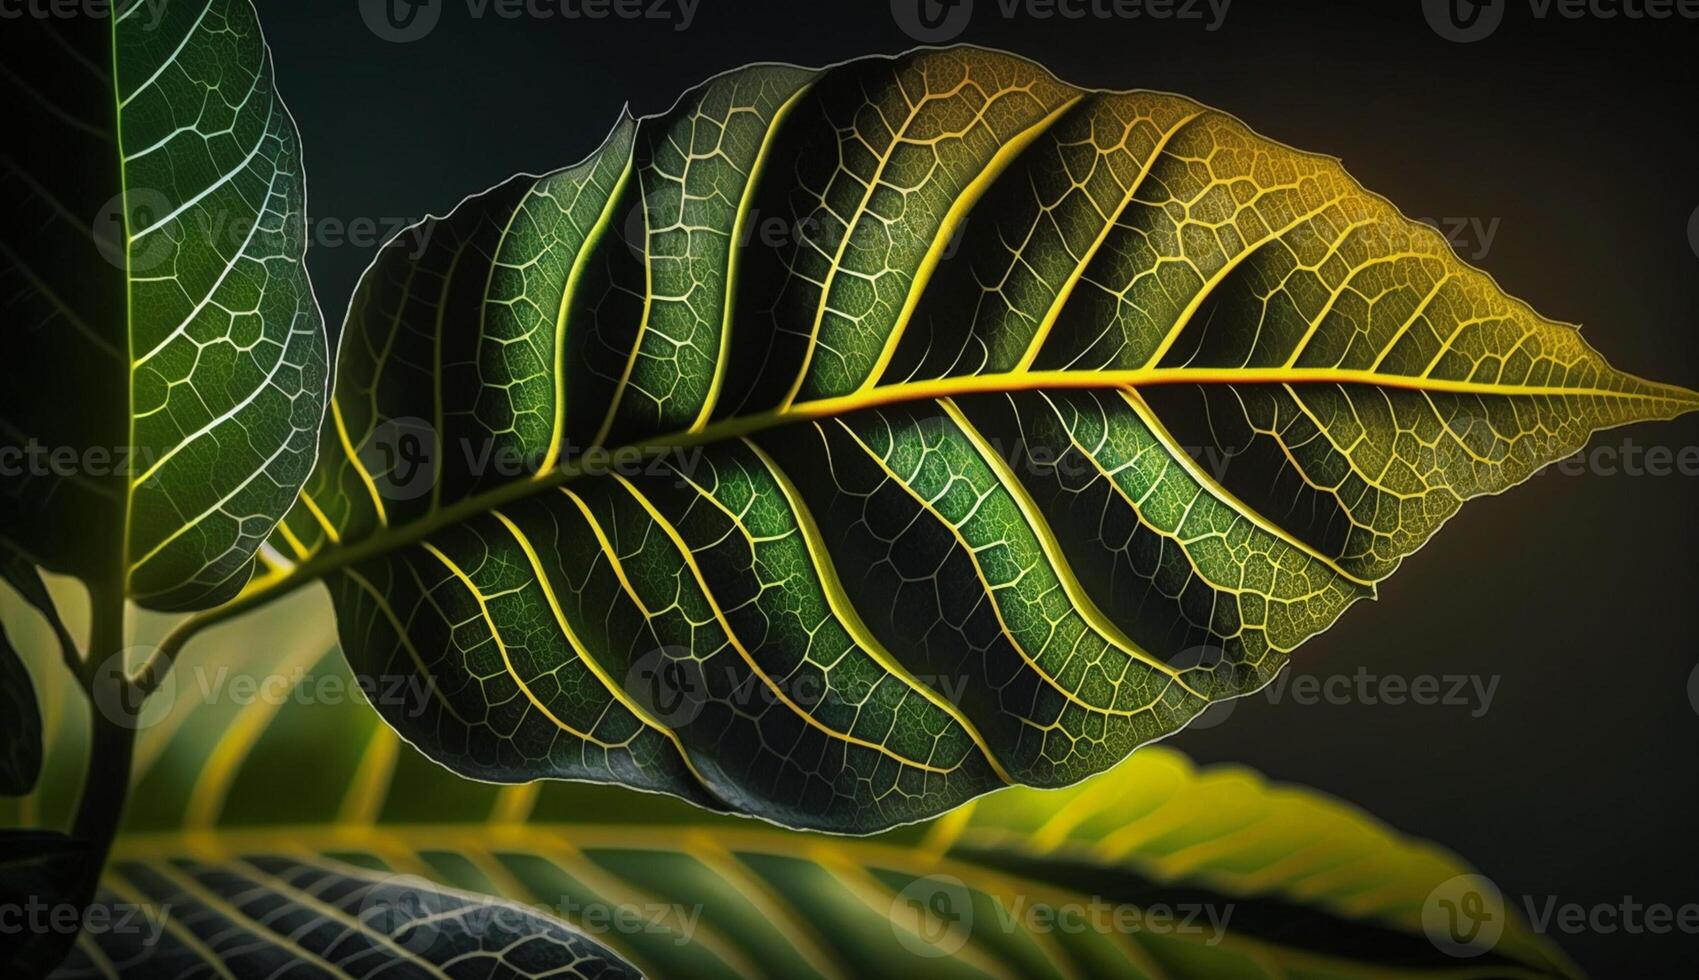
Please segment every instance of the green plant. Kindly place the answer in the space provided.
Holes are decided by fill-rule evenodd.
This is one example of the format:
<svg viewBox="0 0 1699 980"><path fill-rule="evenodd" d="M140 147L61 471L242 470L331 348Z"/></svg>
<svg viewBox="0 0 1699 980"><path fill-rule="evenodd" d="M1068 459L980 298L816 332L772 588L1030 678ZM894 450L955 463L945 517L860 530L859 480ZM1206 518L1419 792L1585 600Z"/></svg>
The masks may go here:
<svg viewBox="0 0 1699 980"><path fill-rule="evenodd" d="M198 12L172 6L154 31L117 19L40 22L1 41L19 101L110 165L103 185L42 189L49 150L32 141L0 158L16 186L1 243L21 307L56 329L31 332L0 391L6 448L67 447L85 466L8 486L6 578L46 617L91 705L88 778L67 839L69 900L87 903L123 806L136 715L198 632L324 582L355 677L420 693L376 705L396 732L454 773L514 785L545 778L616 783L799 829L867 834L922 820L953 827L962 806L999 787L1065 787L1107 770L1217 701L1253 692L1420 546L1469 498L1504 491L1608 427L1692 411L1699 395L1615 371L1568 326L1541 318L1326 158L1293 151L1178 95L1082 91L1015 57L966 47L810 69L763 65L719 75L660 116L626 120L580 165L495 186L384 247L350 304L325 425L323 334L300 261L304 198L297 149L247 0L213 0ZM116 188L117 262L58 227L40 243L12 237L64 201L90 211ZM35 566L80 578L92 599L86 638L63 627ZM24 712L9 722L5 787L25 791L40 767L38 724ZM191 611L129 668L124 605ZM60 105L26 83L69 58L93 69ZM107 446L141 462L132 472L89 474L89 452ZM33 710L29 679L2 650L4 693ZM346 868L322 869L357 905L374 885ZM74 290L58 279L93 269L104 285ZM198 125L179 129L172 107L200 104ZM431 954L463 953L469 931Z"/></svg>

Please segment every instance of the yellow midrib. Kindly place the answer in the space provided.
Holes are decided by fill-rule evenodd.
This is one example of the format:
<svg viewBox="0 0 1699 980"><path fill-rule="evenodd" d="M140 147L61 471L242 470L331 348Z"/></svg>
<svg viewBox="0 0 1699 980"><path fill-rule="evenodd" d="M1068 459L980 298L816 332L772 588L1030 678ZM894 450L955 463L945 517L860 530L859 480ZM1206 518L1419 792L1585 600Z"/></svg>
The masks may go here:
<svg viewBox="0 0 1699 980"><path fill-rule="evenodd" d="M829 418L864 409L991 392L1134 388L1181 384L1321 384L1374 386L1402 390L1509 397L1564 397L1607 398L1667 404L1680 410L1640 416L1641 421L1699 410L1699 393L1618 373L1624 383L1642 387L1636 391L1539 385L1512 385L1384 374L1369 370L1304 368L1154 368L1094 371L1019 371L907 382L794 404L789 408L721 420L700 429L656 436L638 447L652 451L692 448L750 435L784 424ZM575 463L529 480L516 480L461 500L410 523L353 543L324 550L270 587L240 596L241 608L250 608L351 565L414 543L443 528L587 474Z"/></svg>

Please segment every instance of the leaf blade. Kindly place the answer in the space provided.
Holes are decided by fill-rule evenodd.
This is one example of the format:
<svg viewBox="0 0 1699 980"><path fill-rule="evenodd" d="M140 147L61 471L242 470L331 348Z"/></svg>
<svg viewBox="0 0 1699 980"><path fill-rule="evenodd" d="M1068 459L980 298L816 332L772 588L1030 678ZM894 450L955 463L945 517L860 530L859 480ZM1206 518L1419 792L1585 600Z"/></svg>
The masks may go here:
<svg viewBox="0 0 1699 980"><path fill-rule="evenodd" d="M361 289L336 400L349 416L288 527L306 578L329 575L356 668L429 677L434 704L392 725L460 773L511 783L546 777L622 782L805 827L864 832L934 815L1007 783L1067 786L1180 727L1208 703L1266 685L1293 650L1367 595L1469 498L1507 489L1608 426L1691 411L1699 396L1612 370L1570 327L1540 318L1328 160L1262 139L1236 120L1174 95L1078 91L1018 58L958 47L811 71L758 66L715 78L663 115L621 123L597 155L543 178L518 177L383 251ZM409 484L400 422L426 420L416 443L437 449L421 488ZM390 359L434 367L393 383L362 351L395 350ZM346 475L373 452L389 463L357 483ZM692 154L730 165L692 184ZM708 140L736 121L749 126L725 145ZM1187 450L1230 464L1217 474Z"/></svg>
<svg viewBox="0 0 1699 980"><path fill-rule="evenodd" d="M25 476L9 487L3 534L46 568L125 588L135 601L158 608L205 608L234 596L250 575L253 557L312 468L324 395L326 359L321 317L305 273L304 185L297 132L275 91L271 62L248 0L209 0L204 4L64 18L32 18L7 34L5 86L26 114L0 151L8 230L0 250L22 275L8 278L7 297L29 329L8 364L0 410L8 450L27 460Z"/></svg>

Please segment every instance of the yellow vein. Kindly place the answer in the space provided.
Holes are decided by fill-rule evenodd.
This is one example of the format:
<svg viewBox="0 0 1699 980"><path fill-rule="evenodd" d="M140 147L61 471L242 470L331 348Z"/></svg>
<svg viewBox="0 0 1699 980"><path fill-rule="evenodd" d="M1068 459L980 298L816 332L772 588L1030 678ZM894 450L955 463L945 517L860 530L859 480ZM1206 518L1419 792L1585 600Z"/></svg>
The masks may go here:
<svg viewBox="0 0 1699 980"><path fill-rule="evenodd" d="M260 738L283 707L286 699L260 698L258 702L238 712L227 728L222 731L194 782L185 808L184 825L191 829L212 827L219 819L240 768ZM297 669L304 670L327 655L327 649L310 636L277 667L277 677L293 677Z"/></svg>
<svg viewBox="0 0 1699 980"><path fill-rule="evenodd" d="M615 900L605 903L614 907L637 908L674 908L676 903L668 902L614 869L596 861L561 835L551 835L543 851L562 872L570 875L600 898ZM740 977L757 977L766 975L738 944L706 920L697 919L694 934L663 923L656 923L669 931L678 933L680 938L719 959Z"/></svg>
<svg viewBox="0 0 1699 980"><path fill-rule="evenodd" d="M320 507L310 492L303 490L300 495L301 501L305 506L324 532L327 539L333 544L341 544L340 535L336 527Z"/></svg>
<svg viewBox="0 0 1699 980"><path fill-rule="evenodd" d="M933 503L918 492L848 425L838 419L839 425L896 486L903 490L921 509L944 527L971 563L986 595L987 603L997 622L1001 632L1011 648L1034 673L1066 700L1089 712L1110 716L1127 717L1142 713L1146 708L1127 710L1096 705L1084 700L1075 692L1062 685L1056 677L1043 668L1017 637L1015 631L1005 618L997 596L998 589L992 585L981 564L978 552L956 524L949 520Z"/></svg>
<svg viewBox="0 0 1699 980"><path fill-rule="evenodd" d="M103 950L97 945L88 932L82 932L78 937L76 943L77 947L103 977L107 977L113 980L122 980L117 972L113 963Z"/></svg>
<svg viewBox="0 0 1699 980"><path fill-rule="evenodd" d="M432 673L427 667L421 654L411 640L409 627L401 621L386 597L375 585L350 566L341 572L369 595L395 631L399 645L409 654L420 674L424 677L432 692L448 713L463 725L468 724L442 692Z"/></svg>
<svg viewBox="0 0 1699 980"><path fill-rule="evenodd" d="M943 218L909 288L905 302L873 366L861 386L865 390L881 381L894 355L944 253L979 200L1028 146L1051 128L1057 120L1085 97L1081 95L1067 100L1032 126L1016 135L996 152L986 166L959 194Z"/></svg>
<svg viewBox="0 0 1699 980"><path fill-rule="evenodd" d="M729 364L739 256L746 232L745 224L751 212L756 186L760 177L764 174L772 146L783 122L797 103L813 87L811 82L803 85L778 108L769 122L760 147L753 162L738 205L728 252L726 277L722 302L723 313L716 366L703 406L689 431L698 432L707 426L718 403Z"/></svg>
<svg viewBox="0 0 1699 980"><path fill-rule="evenodd" d="M1394 389L1507 397L1554 396L1607 399L1650 406L1639 418L1672 418L1699 408L1699 393L1613 371L1623 388L1512 385L1381 374L1371 371L1338 369L1196 368L1142 368L1106 371L1036 371L955 377L897 384L795 404L790 410L775 410L714 422L697 433L675 432L651 441L649 445L682 448L710 444L793 422L825 419L868 408L982 392L1097 389L1185 384L1356 384ZM539 487L559 487L586 474L581 466L563 466L546 481L514 481L462 499L426 517L318 555L264 591L245 593L220 608L221 619L254 607L349 566L418 542L436 531L537 492Z"/></svg>
<svg viewBox="0 0 1699 980"><path fill-rule="evenodd" d="M1337 288L1331 291L1329 297L1320 311L1308 325L1305 332L1294 345L1292 351L1283 366L1290 368L1294 367L1339 301L1363 273L1372 268L1406 259L1421 259L1431 257L1423 253L1411 252L1398 252L1371 259L1351 269ZM1360 221L1349 226L1324 259L1312 267L1304 267L1309 271L1316 271L1329 260L1337 255L1351 231L1373 223L1368 221Z"/></svg>
<svg viewBox="0 0 1699 980"><path fill-rule="evenodd" d="M1284 226L1241 248L1205 279L1169 328L1155 350L1146 361L1146 367L1156 367L1187 328L1199 309L1212 296L1219 285L1236 269L1258 253L1264 247L1279 240L1286 234L1301 225L1316 218L1328 208L1340 203L1343 198L1336 197L1328 199L1319 206L1299 214ZM1275 190L1291 188L1271 188L1259 193L1266 194Z"/></svg>
<svg viewBox="0 0 1699 980"><path fill-rule="evenodd" d="M935 942L929 935L934 931L921 917L931 917L930 908L923 911L920 903L902 901L903 896L862 866L851 861L827 844L811 849L811 856L831 880L870 911L889 922L893 930L901 929L925 943ZM969 924L938 918L950 938L936 940L942 948L957 947L952 957L991 977L1014 980L1014 975L1005 966L1001 956L983 954L981 945Z"/></svg>
<svg viewBox="0 0 1699 980"><path fill-rule="evenodd" d="M646 187L640 180L638 184L638 211L644 222L644 245L640 259L644 276L644 295L635 335L630 342L630 350L600 426L590 441L590 446L602 446L615 424L624 396L631 384L631 379L642 353L644 341L650 329L655 295L653 277L654 273L648 245L650 234ZM592 234L598 241L631 172L629 167L615 188L608 205ZM564 363L558 360L562 355L562 348L557 345L557 425L564 425ZM551 458L546 459L540 473L550 470L556 450L551 445ZM588 237L580 255L586 254L594 241ZM564 438L564 431L557 429L555 445ZM562 345L565 336L563 332L556 344ZM562 324L566 314L563 300Z"/></svg>
<svg viewBox="0 0 1699 980"><path fill-rule="evenodd" d="M497 796L488 821L493 825L521 825L529 820L541 791L541 784L537 782L504 786Z"/></svg>
<svg viewBox="0 0 1699 980"><path fill-rule="evenodd" d="M1123 388L1119 392L1154 438L1166 447L1172 460L1186 472L1192 479L1220 502L1265 532L1274 536L1351 583L1367 588L1372 596L1375 592L1376 581L1348 572L1336 559L1325 554L1265 517L1257 510L1247 505L1205 470L1166 428L1140 394L1135 389Z"/></svg>
<svg viewBox="0 0 1699 980"><path fill-rule="evenodd" d="M825 316L831 299L832 289L850 243L855 239L855 229L882 183L885 170L899 149L907 140L907 133L928 102L955 98L962 89L973 83L970 77L949 91L936 96L925 93L910 108L902 124L893 131L889 145L881 152L856 208L845 222L841 237L820 289L820 296L803 360L793 384L780 405L781 410L788 408L794 403L807 379L809 368L818 345ZM1001 92L988 99L974 120L974 125L978 125L992 101L1007 93Z"/></svg>
<svg viewBox="0 0 1699 980"><path fill-rule="evenodd" d="M678 734L631 697L589 650L567 618L539 555L528 538L516 524L500 511L492 511L492 515L506 527L528 560L537 582L562 633L580 660L614 699L641 722L670 741L678 753L683 764L697 781L711 794L719 796L697 768Z"/></svg>
<svg viewBox="0 0 1699 980"><path fill-rule="evenodd" d="M588 506L580 497L568 488L562 487L561 491L579 510L609 561L610 567L623 588L641 614L648 620L654 620L655 614L649 608L627 575L623 565L613 544Z"/></svg>
<svg viewBox="0 0 1699 980"><path fill-rule="evenodd" d="M1002 456L991 446L951 399L942 399L939 403L1004 489L1036 539L1071 605L1093 631L1124 654L1174 679L1183 689L1197 697L1208 699L1184 683L1177 671L1142 649L1102 612L1073 573L1072 567L1060 543L1038 505Z"/></svg>
<svg viewBox="0 0 1699 980"><path fill-rule="evenodd" d="M625 477L616 473L614 477L644 509L662 532L673 544L690 572L728 642L750 670L776 697L808 725L832 737L882 754L901 764L938 774L947 774L953 771L904 757L886 746L835 730L820 721L791 698L789 694L764 671L736 634L708 583L708 578L697 561L693 552L676 527Z"/></svg>
<svg viewBox="0 0 1699 980"><path fill-rule="evenodd" d="M836 956L806 917L798 913L793 903L776 893L771 885L752 871L732 852L722 845L714 833L698 829L687 835L680 851L697 862L717 877L730 889L756 909L760 916L821 976L841 980L850 980Z"/></svg>
<svg viewBox="0 0 1699 980"><path fill-rule="evenodd" d="M501 657L505 670L532 705L560 729L586 742L608 748L613 747L569 725L553 713L535 694L513 664L510 653L497 628L495 618L490 612L487 600L474 581L444 553L429 542L421 542L421 547L439 561L468 591L478 606L491 638Z"/></svg>
<svg viewBox="0 0 1699 980"><path fill-rule="evenodd" d="M1018 372L1029 371L1044 345L1087 268L1116 226L1121 216L1132 202L1167 146L1187 125L1204 114L1201 110L1184 117L1161 136L1136 178L1131 181L1116 209L1106 217L1102 227L1060 288L1014 369Z"/></svg>
<svg viewBox="0 0 1699 980"><path fill-rule="evenodd" d="M1456 273L1448 272L1436 279L1434 284L1413 310L1409 316L1386 342L1377 358L1370 366L1369 370L1378 371L1383 363L1410 329L1423 315L1447 283L1455 279Z"/></svg>
<svg viewBox="0 0 1699 980"><path fill-rule="evenodd" d="M330 408L334 425L348 461L364 484L372 501L380 525L388 527L388 519L384 504L373 477L359 457L355 449L341 410L339 400L333 395L330 400Z"/></svg>
<svg viewBox="0 0 1699 980"><path fill-rule="evenodd" d="M276 529L288 545L298 560L303 561L310 557L311 552L289 526L287 520L282 520L277 524Z"/></svg>
<svg viewBox="0 0 1699 980"><path fill-rule="evenodd" d="M867 656L887 672L900 680L952 719L977 746L993 771L1006 784L1016 783L993 752L983 735L960 708L911 673L903 663L888 651L865 623L839 578L827 550L824 537L799 491L779 465L753 441L746 438L742 441L759 459L775 482L789 506L796 521L828 605L845 630Z"/></svg>
<svg viewBox="0 0 1699 980"><path fill-rule="evenodd" d="M566 331L572 302L575 297L591 254L604 236L633 171L633 163L628 159L596 220L587 232L576 253L562 294L555 324L554 351L554 410L549 449L537 473L537 478L542 478L556 467L565 438L566 363L565 358ZM646 282L643 323L647 323L649 306L652 290L647 288L648 262L645 256ZM617 406L617 396L610 409L608 426L614 410ZM634 347L633 362L641 339L641 333ZM630 370L629 363L625 372L628 379ZM600 437L592 443L600 445Z"/></svg>

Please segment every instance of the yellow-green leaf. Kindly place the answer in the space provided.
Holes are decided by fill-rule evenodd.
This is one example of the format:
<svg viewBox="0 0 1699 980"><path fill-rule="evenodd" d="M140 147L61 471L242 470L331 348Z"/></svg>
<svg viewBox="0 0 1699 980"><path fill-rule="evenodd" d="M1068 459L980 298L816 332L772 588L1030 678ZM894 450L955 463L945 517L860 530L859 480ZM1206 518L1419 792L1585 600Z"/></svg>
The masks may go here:
<svg viewBox="0 0 1699 980"><path fill-rule="evenodd" d="M1006 784L1063 787L1105 770L1220 700L1264 686L1298 646L1366 596L1469 498L1506 490L1604 428L1691 411L1699 396L1613 370L1570 326L1543 318L1457 258L1439 235L1358 186L1336 161L1265 140L1233 117L1170 94L1081 90L1014 56L958 47L855 61L819 71L761 65L718 76L657 117L623 120L589 159L544 177L517 176L387 246L364 278L347 320L320 466L276 541L301 564L277 586L327 579L349 657L360 674L417 681L430 696L415 712L382 708L401 735L456 772L501 783L560 777L619 783L796 826L862 833L933 816Z"/></svg>

